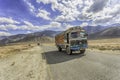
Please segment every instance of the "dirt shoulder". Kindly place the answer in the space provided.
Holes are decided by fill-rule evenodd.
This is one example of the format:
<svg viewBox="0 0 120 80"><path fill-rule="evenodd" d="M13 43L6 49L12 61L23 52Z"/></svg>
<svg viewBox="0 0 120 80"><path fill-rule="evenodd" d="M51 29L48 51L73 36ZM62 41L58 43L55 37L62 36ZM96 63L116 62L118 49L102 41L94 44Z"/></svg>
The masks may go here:
<svg viewBox="0 0 120 80"><path fill-rule="evenodd" d="M0 46L0 58L2 58L12 55L17 52L21 52L20 51L29 49L35 47L33 46L37 46L35 44L23 43L18 43L14 44L11 44L3 46Z"/></svg>
<svg viewBox="0 0 120 80"><path fill-rule="evenodd" d="M1 58L0 61L0 80L47 80L48 76L47 71L47 66L46 61L43 55L42 54L44 53L42 49L40 48L42 47L36 46L38 47L34 47L30 49L21 51L16 53L16 54L8 56L9 57Z"/></svg>
<svg viewBox="0 0 120 80"><path fill-rule="evenodd" d="M88 48L91 49L97 49L102 51L106 50L119 51L120 51L120 38L115 38L111 39L107 39L93 40L88 40L88 46L89 44Z"/></svg>

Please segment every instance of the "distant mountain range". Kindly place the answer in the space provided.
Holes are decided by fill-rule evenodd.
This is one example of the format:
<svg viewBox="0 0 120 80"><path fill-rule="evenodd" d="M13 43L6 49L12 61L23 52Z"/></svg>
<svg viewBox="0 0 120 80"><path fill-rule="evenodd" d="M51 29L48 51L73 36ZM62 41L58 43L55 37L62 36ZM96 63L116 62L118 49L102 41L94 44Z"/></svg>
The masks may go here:
<svg viewBox="0 0 120 80"><path fill-rule="evenodd" d="M2 39L0 41L0 45L4 45L9 43L22 42L30 42L28 41L37 42L37 41L44 42L53 42L54 40L54 36L62 31L54 31L50 30L46 30L44 31L38 32L27 34L20 34L7 37L6 36L2 37ZM87 31L88 35L89 34L88 38L91 39L107 38L116 38L120 37L120 27L107 27L106 29L106 26L87 26L83 28Z"/></svg>
<svg viewBox="0 0 120 80"><path fill-rule="evenodd" d="M41 42L50 42L54 41L53 37L57 34L61 32L60 31L56 31L47 30L39 32L38 32L27 34L20 34L7 37L3 38L5 39L0 40L0 45L4 45L9 43L22 42L28 42L29 41L36 42L40 41Z"/></svg>
<svg viewBox="0 0 120 80"><path fill-rule="evenodd" d="M114 27L120 27L120 24L118 23L116 24L114 24L106 26L99 25L97 26L87 26L83 28L88 32L86 33L91 34L102 31L109 28Z"/></svg>
<svg viewBox="0 0 120 80"><path fill-rule="evenodd" d="M1 40L8 37L9 36L0 36L0 40Z"/></svg>
<svg viewBox="0 0 120 80"><path fill-rule="evenodd" d="M107 26L102 26L98 25L100 26L89 26L83 27L86 31L89 35L90 34L101 31L107 28L105 27Z"/></svg>
<svg viewBox="0 0 120 80"><path fill-rule="evenodd" d="M110 38L120 38L120 27L112 27L108 28L98 32L90 34L88 37L90 39L97 39Z"/></svg>

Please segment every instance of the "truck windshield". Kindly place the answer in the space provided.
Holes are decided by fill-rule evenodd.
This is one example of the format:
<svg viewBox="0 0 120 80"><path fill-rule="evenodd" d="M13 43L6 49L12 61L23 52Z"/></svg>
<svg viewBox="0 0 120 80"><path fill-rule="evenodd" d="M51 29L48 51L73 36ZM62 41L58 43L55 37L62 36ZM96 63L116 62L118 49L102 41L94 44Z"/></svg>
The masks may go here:
<svg viewBox="0 0 120 80"><path fill-rule="evenodd" d="M78 32L72 32L71 34L71 38L77 38L78 36Z"/></svg>
<svg viewBox="0 0 120 80"><path fill-rule="evenodd" d="M71 38L76 38L80 37L83 38L87 37L85 32L79 32L81 33L77 32L72 32L71 34Z"/></svg>

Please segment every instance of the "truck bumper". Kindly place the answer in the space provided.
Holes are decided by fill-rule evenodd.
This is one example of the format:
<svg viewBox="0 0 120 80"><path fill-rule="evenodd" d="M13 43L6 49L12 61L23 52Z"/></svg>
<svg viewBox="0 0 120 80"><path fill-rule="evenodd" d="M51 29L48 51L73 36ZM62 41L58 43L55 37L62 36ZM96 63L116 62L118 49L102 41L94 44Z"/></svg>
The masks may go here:
<svg viewBox="0 0 120 80"><path fill-rule="evenodd" d="M70 47L71 50L74 51L78 51L84 49L85 49L89 46L87 44L84 44L80 45L75 45Z"/></svg>

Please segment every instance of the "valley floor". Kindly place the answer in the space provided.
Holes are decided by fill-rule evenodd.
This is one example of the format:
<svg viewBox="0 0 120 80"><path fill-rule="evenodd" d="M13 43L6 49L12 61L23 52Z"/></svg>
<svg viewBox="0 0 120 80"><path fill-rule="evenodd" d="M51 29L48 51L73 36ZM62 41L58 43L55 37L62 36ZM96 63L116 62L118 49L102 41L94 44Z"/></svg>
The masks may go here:
<svg viewBox="0 0 120 80"><path fill-rule="evenodd" d="M38 44L36 42L35 46L29 45L31 44L24 45L25 47L18 45L19 46L15 47L17 45L12 45L9 47L7 46L4 47L3 52L1 56L0 61L0 80L119 80L120 78L120 63L119 65L120 57L120 50L101 50L98 48L91 48L87 49L84 55L83 54L79 54L67 55L65 51L59 52L53 43L48 43L40 45L36 45ZM98 41L89 41L89 45L98 46L98 45L107 46L104 44L117 45L117 43L116 41L112 43L106 40L104 42ZM3 46L2 48L1 46L1 52L2 50ZM8 51L6 50L4 49L8 49ZM4 53L5 50L6 53ZM6 55L7 54L7 56L3 56ZM8 55L8 54L10 54L12 55ZM17 48L17 52L16 50Z"/></svg>
<svg viewBox="0 0 120 80"><path fill-rule="evenodd" d="M107 50L109 50L112 51L110 50L115 51L119 51L120 49L120 38L113 38L109 39L104 39L92 40L88 40L88 46L89 44L88 48L91 49L97 49L102 51Z"/></svg>

